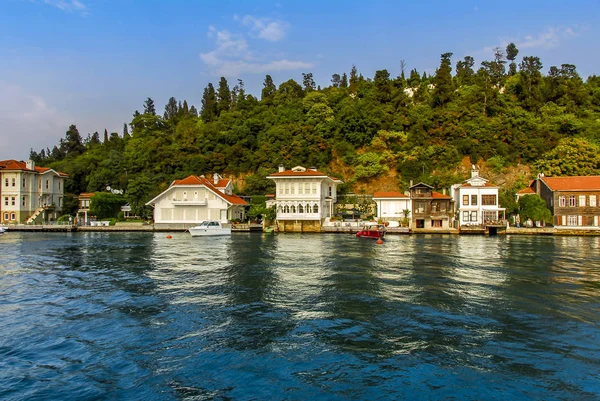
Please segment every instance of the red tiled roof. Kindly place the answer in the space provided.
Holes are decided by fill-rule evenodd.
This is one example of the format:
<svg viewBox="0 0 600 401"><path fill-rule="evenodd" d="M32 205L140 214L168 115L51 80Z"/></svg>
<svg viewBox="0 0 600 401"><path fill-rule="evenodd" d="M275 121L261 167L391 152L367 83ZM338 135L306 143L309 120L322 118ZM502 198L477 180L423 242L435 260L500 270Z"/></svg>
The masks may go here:
<svg viewBox="0 0 600 401"><path fill-rule="evenodd" d="M386 192L375 192L373 198L409 198L406 195L395 191L390 191Z"/></svg>
<svg viewBox="0 0 600 401"><path fill-rule="evenodd" d="M600 190L600 176L574 176L570 177L546 177L540 178L552 191L579 191Z"/></svg>
<svg viewBox="0 0 600 401"><path fill-rule="evenodd" d="M46 167L41 167L35 166L33 170L27 168L27 164L22 161L18 161L12 159L0 161L0 169L12 170L29 171L34 171L38 173L43 173L52 169ZM55 172L59 175L63 177L68 177L68 175L64 173L60 172Z"/></svg>
<svg viewBox="0 0 600 401"><path fill-rule="evenodd" d="M94 194L96 193L81 193L80 195L79 193L79 198L83 198L90 197L90 198L96 195Z"/></svg>
<svg viewBox="0 0 600 401"><path fill-rule="evenodd" d="M232 204L239 205L247 205L247 202L243 200L243 199L236 195L229 195L222 192L214 186L212 182L204 177L194 176L193 175L181 180L175 180L170 186L200 185L204 185L219 196L227 201ZM225 181L226 180L221 180L218 182Z"/></svg>
<svg viewBox="0 0 600 401"><path fill-rule="evenodd" d="M432 198L437 199L452 199L452 197L451 196L442 194L438 192L433 191L432 194Z"/></svg>
<svg viewBox="0 0 600 401"><path fill-rule="evenodd" d="M527 187L517 192L517 194L533 194L537 193L530 187Z"/></svg>
<svg viewBox="0 0 600 401"><path fill-rule="evenodd" d="M228 185L231 180L229 179L220 179L215 186L215 187L220 188L224 188Z"/></svg>

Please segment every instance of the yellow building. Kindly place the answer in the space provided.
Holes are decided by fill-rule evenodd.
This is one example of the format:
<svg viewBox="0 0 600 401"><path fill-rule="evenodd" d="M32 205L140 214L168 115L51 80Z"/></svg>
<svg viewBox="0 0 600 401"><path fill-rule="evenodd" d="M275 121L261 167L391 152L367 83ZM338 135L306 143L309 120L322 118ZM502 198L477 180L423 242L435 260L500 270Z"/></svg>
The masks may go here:
<svg viewBox="0 0 600 401"><path fill-rule="evenodd" d="M26 162L13 160L2 160L0 164L0 222L5 224L30 223L37 221L49 221L56 220L59 216L63 206L64 188L64 182L67 175L46 167L37 167L32 160Z"/></svg>

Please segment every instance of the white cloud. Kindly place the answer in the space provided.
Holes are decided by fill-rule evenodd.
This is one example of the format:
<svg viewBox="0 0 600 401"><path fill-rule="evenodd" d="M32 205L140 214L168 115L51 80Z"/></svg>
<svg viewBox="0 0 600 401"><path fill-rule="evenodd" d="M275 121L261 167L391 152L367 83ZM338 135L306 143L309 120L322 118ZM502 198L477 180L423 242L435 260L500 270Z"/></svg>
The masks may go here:
<svg viewBox="0 0 600 401"><path fill-rule="evenodd" d="M287 22L279 20L274 20L267 18L260 18L249 15L245 15L242 19L243 24L251 29L251 33L262 39L273 42L283 40L290 26ZM239 19L236 15L233 20Z"/></svg>
<svg viewBox="0 0 600 401"><path fill-rule="evenodd" d="M45 99L17 85L0 81L0 121L2 121L3 145L0 149L0 159L24 159L28 158L30 147L39 152L40 149L55 146L73 120L72 117L50 106Z"/></svg>
<svg viewBox="0 0 600 401"><path fill-rule="evenodd" d="M558 46L565 41L581 35L582 28L578 26L563 28L549 27L543 32L533 35L526 35L520 38L516 37L500 39L498 44L491 46L487 46L480 50L468 54L478 58L488 59L494 56L494 48L499 47L504 50L509 43L514 43L519 50L530 49L550 49Z"/></svg>
<svg viewBox="0 0 600 401"><path fill-rule="evenodd" d="M265 59L252 53L249 48L247 40L241 35L233 34L226 30L219 31L214 27L210 25L207 36L215 39L215 49L211 51L200 54L200 58L211 70L212 74L231 77L232 76L239 76L244 73L256 74L289 70L312 67L312 64L304 61L294 61L285 59L273 60Z"/></svg>
<svg viewBox="0 0 600 401"><path fill-rule="evenodd" d="M84 15L88 15L88 9L86 5L79 0L41 0L43 3L59 9L68 12L78 12Z"/></svg>

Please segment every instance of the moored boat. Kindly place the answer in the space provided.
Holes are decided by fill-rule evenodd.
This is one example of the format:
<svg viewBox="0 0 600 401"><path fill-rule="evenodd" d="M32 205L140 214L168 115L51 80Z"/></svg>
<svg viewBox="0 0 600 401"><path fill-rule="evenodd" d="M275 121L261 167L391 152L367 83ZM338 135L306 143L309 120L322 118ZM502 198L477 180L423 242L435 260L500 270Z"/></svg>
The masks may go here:
<svg viewBox="0 0 600 401"><path fill-rule="evenodd" d="M364 225L360 231L356 233L356 237L368 238L379 239L385 237L385 225L371 222Z"/></svg>
<svg viewBox="0 0 600 401"><path fill-rule="evenodd" d="M199 225L188 229L192 237L201 236L222 236L231 235L231 227L224 227L220 221L204 221Z"/></svg>

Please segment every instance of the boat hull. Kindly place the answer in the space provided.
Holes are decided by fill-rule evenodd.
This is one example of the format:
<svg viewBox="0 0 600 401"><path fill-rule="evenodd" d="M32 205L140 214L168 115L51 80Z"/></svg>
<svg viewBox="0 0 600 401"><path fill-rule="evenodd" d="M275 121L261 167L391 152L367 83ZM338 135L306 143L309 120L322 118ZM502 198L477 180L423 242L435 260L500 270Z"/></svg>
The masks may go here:
<svg viewBox="0 0 600 401"><path fill-rule="evenodd" d="M383 238L385 234L383 231L373 230L362 230L357 233L356 232L356 237L365 238L369 238L376 239Z"/></svg>
<svg viewBox="0 0 600 401"><path fill-rule="evenodd" d="M192 237L207 236L230 236L231 234L231 228L221 228L217 229L203 228L191 228L187 231L189 231Z"/></svg>

